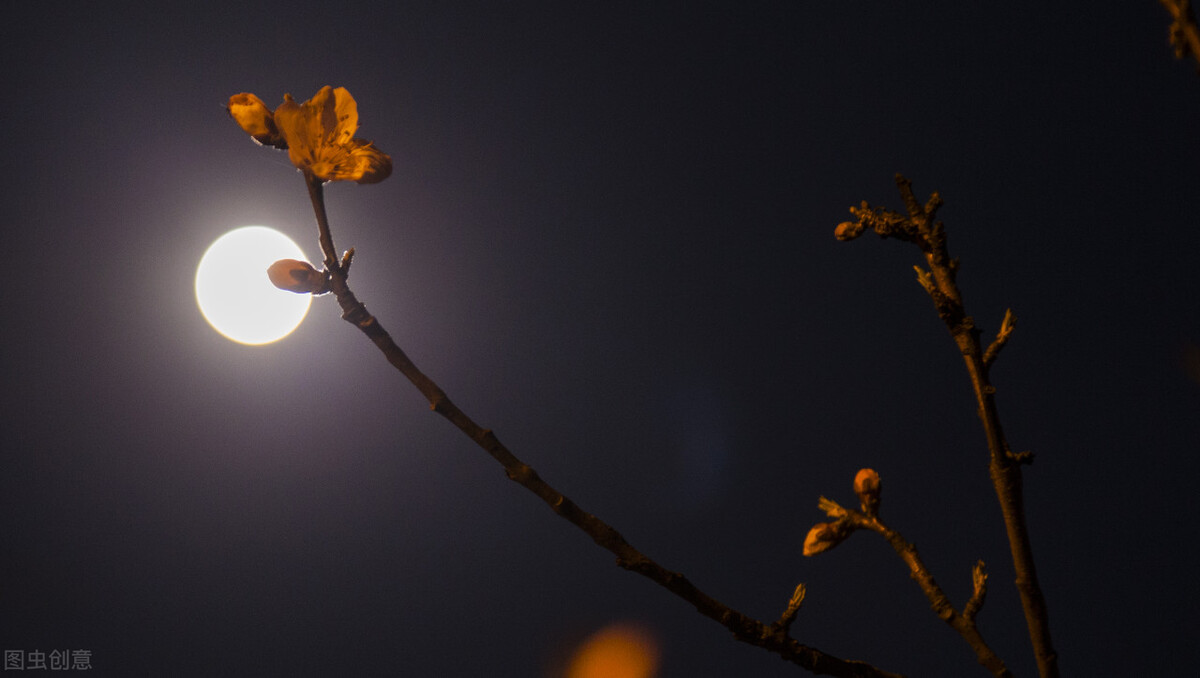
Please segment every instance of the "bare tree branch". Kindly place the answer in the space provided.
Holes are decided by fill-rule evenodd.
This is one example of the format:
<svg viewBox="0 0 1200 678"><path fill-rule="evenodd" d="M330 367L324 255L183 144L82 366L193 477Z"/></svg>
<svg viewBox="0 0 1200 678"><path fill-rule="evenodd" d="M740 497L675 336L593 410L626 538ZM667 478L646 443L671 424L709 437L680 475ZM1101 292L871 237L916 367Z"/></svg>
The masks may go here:
<svg viewBox="0 0 1200 678"><path fill-rule="evenodd" d="M1004 436L994 398L996 390L989 380L989 367L1011 330L1013 323L1009 314L1006 333L1004 326L991 348L985 353L972 317L966 315L956 277L959 262L949 256L943 224L934 220L942 200L935 192L923 208L916 198L909 180L898 174L895 179L906 207L907 215L880 208L872 208L866 203L849 209L858 221L839 224L834 235L841 240L855 239L869 227L882 237L895 237L915 244L922 250L929 271L917 267L919 282L932 299L939 316L947 326L963 358L974 392L990 455L989 473L1002 510L1016 575L1016 585L1020 595L1040 675L1044 678L1058 677L1057 658L1050 634L1047 608L1037 577L1023 504L1021 465L1031 460L1029 453L1012 454Z"/></svg>
<svg viewBox="0 0 1200 678"><path fill-rule="evenodd" d="M421 372L362 303L357 300L345 281L350 252L339 260L333 241L325 208L321 181L305 171L305 177L318 225L320 242L331 287L343 312L343 319L359 328L379 349L390 363L406 377L429 402L433 410L448 420L499 463L509 478L542 499L554 512L586 533L599 545L615 555L617 565L646 577L693 605L700 613L718 622L731 631L738 640L767 649L787 661L817 674L851 678L902 678L898 675L860 661L842 659L803 644L789 637L788 630L803 600L803 586L798 587L781 619L769 625L734 610L706 594L681 574L664 568L632 546L611 526L581 508L542 479L534 469L522 462L489 430L478 425L452 402L434 381Z"/></svg>
<svg viewBox="0 0 1200 678"><path fill-rule="evenodd" d="M1011 678L1012 674L983 638L976 625L975 618L982 606L986 592L986 578L983 561L978 561L973 570L973 593L960 614L955 608L920 558L915 546L908 542L897 532L887 527L878 514L880 490L878 475L872 469L863 469L856 478L855 488L863 507L863 512L845 508L822 495L817 506L834 520L839 529L823 530L820 523L810 531L806 546L812 539L821 542L820 546L806 551L806 555L814 555L831 549L857 530L864 529L875 532L885 538L909 569L911 578L916 581L930 603L935 614L953 628L964 639L974 652L979 663L998 678ZM874 481L862 492L860 479L866 476Z"/></svg>

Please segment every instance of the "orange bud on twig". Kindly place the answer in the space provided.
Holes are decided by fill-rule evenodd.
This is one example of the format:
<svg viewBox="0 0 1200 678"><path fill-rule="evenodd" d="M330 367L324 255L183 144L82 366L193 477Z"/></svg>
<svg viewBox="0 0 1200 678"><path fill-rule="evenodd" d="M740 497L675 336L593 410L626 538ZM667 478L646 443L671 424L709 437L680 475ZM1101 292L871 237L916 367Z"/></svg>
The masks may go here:
<svg viewBox="0 0 1200 678"><path fill-rule="evenodd" d="M881 499L881 481L877 472L869 468L863 468L856 474L853 485L855 494L859 497L863 512L872 518L877 515Z"/></svg>
<svg viewBox="0 0 1200 678"><path fill-rule="evenodd" d="M853 530L850 524L845 520L839 520L833 523L818 523L811 528L806 537L803 548L803 555L812 556L823 552L832 549L846 539Z"/></svg>
<svg viewBox="0 0 1200 678"><path fill-rule="evenodd" d="M284 259L275 262L268 269L267 274L273 285L282 290L303 294L323 294L331 290L328 275L324 272L316 270L313 266L306 262L290 259Z"/></svg>

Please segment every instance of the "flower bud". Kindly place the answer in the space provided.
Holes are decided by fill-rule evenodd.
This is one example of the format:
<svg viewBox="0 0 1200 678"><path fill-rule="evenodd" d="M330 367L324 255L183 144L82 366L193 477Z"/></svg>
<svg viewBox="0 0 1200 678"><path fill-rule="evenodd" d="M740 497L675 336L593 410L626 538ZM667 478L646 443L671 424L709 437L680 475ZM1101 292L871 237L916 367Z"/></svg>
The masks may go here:
<svg viewBox="0 0 1200 678"><path fill-rule="evenodd" d="M838 225L835 230L835 236L838 240L847 241L857 238L865 229L865 225L861 222L843 222Z"/></svg>
<svg viewBox="0 0 1200 678"><path fill-rule="evenodd" d="M252 136L255 141L261 144L286 149L287 145L280 133L274 121L273 114L257 96L249 93L240 93L230 98L227 108L228 112L245 132Z"/></svg>
<svg viewBox="0 0 1200 678"><path fill-rule="evenodd" d="M268 277L275 286L280 289L297 293L312 294L322 294L329 291L329 282L325 273L317 270L306 262L290 259L285 259L274 262L267 270Z"/></svg>
<svg viewBox="0 0 1200 678"><path fill-rule="evenodd" d="M845 521L840 520L833 523L817 523L809 531L804 541L803 556L812 556L831 549L847 538L852 530Z"/></svg>
<svg viewBox="0 0 1200 678"><path fill-rule="evenodd" d="M881 481L877 472L869 468L863 468L856 474L853 485L855 494L859 497L863 512L872 517L877 514L881 499Z"/></svg>

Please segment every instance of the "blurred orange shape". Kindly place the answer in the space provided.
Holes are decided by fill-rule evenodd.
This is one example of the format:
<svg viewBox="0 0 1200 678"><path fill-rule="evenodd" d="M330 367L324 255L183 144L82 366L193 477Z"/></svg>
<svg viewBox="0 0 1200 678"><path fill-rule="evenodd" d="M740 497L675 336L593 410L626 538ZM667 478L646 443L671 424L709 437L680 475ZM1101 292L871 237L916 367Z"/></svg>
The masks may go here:
<svg viewBox="0 0 1200 678"><path fill-rule="evenodd" d="M570 662L565 678L653 678L658 668L659 658L658 644L650 630L636 624L622 622L610 625L598 631L584 641Z"/></svg>

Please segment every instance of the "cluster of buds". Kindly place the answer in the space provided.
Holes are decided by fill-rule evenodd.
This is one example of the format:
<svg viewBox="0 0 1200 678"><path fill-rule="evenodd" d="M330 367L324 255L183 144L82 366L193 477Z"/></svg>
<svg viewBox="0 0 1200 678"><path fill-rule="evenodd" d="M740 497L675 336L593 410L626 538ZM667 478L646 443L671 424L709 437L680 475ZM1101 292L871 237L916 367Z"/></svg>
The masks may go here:
<svg viewBox="0 0 1200 678"><path fill-rule="evenodd" d="M882 237L900 237L904 239L910 239L915 229L911 221L899 214L883 208L873 208L864 200L859 207L851 207L849 211L856 217L855 221L841 222L835 229L835 236L838 240L847 241L855 239L868 229L873 230Z"/></svg>
<svg viewBox="0 0 1200 678"><path fill-rule="evenodd" d="M803 555L810 556L832 549L846 539L860 526L845 508L822 496L818 505L834 521L817 523L811 528L806 536L803 547ZM863 514L868 518L875 518L878 513L881 495L881 481L877 472L865 467L856 474L853 485L854 491L859 498Z"/></svg>
<svg viewBox="0 0 1200 678"><path fill-rule="evenodd" d="M275 262L268 269L267 273L270 280L277 288L295 293L319 295L330 291L330 279L327 272L317 270L309 263L292 259L284 259Z"/></svg>

